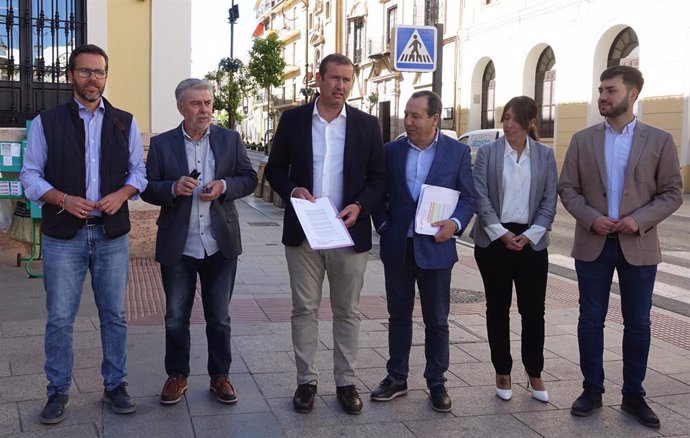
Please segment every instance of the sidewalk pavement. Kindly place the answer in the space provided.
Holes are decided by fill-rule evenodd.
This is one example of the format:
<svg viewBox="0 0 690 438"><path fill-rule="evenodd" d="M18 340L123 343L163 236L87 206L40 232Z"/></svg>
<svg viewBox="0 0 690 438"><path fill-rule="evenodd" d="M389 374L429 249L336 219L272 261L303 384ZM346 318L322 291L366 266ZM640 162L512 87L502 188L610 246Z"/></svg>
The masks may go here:
<svg viewBox="0 0 690 438"><path fill-rule="evenodd" d="M453 271L451 318L451 361L447 385L454 404L450 415L432 412L424 380L424 330L418 305L410 365L409 394L387 403L372 403L368 394L384 378L387 355L387 319L383 272L377 245L370 255L361 302L362 321L357 385L366 403L362 416L345 415L336 402L333 376L331 315L326 287L321 313L319 366L321 373L318 396L313 413L300 415L292 410L291 398L295 388L295 368L290 333L290 288L281 237L282 210L250 196L237 203L241 221L244 253L240 258L235 292L230 304L233 321L233 361L230 376L240 400L233 406L220 405L209 392L206 370L206 344L201 306L197 296L192 317L191 374L187 394L178 405L163 408L157 400L166 377L163 365L164 349L163 298L158 269L150 253L133 252L126 305L130 325L128 343L129 389L139 406L136 415L119 416L102 404L101 352L97 312L87 283L74 333L75 362L70 403L65 421L55 426L42 426L37 418L45 402L45 388L43 342L45 307L42 280L27 278L24 270L7 263L0 265L0 436L53 437L377 437L540 436L549 437L594 436L690 436L690 319L654 307L653 312L653 338L646 383L650 404L661 418L661 430L648 429L620 410L622 375L621 350L622 330L619 297L612 294L606 330L605 368L607 377L604 407L589 418L574 418L568 410L581 391L576 331L577 317L577 285L570 280L550 274L547 296L544 377L551 401L545 404L532 399L526 386L527 378L520 363L520 325L515 303L511 314L514 396L508 403L494 396L494 375L486 336L482 283L469 246L458 244L460 259ZM134 227L147 227L148 238L154 238L155 211L143 203L133 203Z"/></svg>

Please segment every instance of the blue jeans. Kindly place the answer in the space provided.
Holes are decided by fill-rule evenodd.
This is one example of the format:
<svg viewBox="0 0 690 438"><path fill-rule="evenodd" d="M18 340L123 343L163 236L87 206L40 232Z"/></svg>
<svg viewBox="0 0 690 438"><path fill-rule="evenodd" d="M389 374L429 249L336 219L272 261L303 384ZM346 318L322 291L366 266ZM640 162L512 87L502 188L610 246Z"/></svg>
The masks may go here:
<svg viewBox="0 0 690 438"><path fill-rule="evenodd" d="M166 313L165 318L166 340L165 368L168 375L177 374L188 376L190 372L190 333L189 329L191 313L194 301L198 274L201 284L201 295L206 325L206 333L208 345L208 358L207 367L209 375L226 375L229 371L231 360L231 329L229 311L229 304L233 291L237 265L237 258L228 259L223 256L222 251L201 259L183 256L179 262L173 265L161 265L161 274L166 297Z"/></svg>
<svg viewBox="0 0 690 438"><path fill-rule="evenodd" d="M414 257L414 248L409 238L405 266L399 267L384 265L387 303L389 315L389 359L387 363L388 377L396 383L406 382L409 371L409 357L413 333L412 318L415 294L415 280L418 286L425 329L425 349L426 365L424 375L429 389L446 382L444 375L449 365L449 331L448 320L450 300L451 269L426 270L417 266Z"/></svg>
<svg viewBox="0 0 690 438"><path fill-rule="evenodd" d="M624 323L623 346L623 381L622 394L646 394L641 384L645 377L651 338L650 328L651 324L650 315L655 278L657 269L657 265L633 266L626 261L620 247L618 239L608 238L598 258L591 262L576 260L575 265L578 278L580 313L578 324L578 338L580 358L580 366L584 379L584 386L593 388L604 393L603 351L604 347L604 323L608 308L610 290L614 269L618 272L620 291L621 307Z"/></svg>
<svg viewBox="0 0 690 438"><path fill-rule="evenodd" d="M46 294L47 320L45 338L45 371L48 381L47 394L68 393L70 389L73 360L73 325L78 311L87 268L91 275L91 283L100 321L100 329L103 357L101 368L105 388L110 391L123 382L127 376L126 359L127 326L124 309L124 298L128 275L128 235L112 239L106 236L102 225L90 225L78 230L75 238L64 240L42 235L43 277Z"/></svg>

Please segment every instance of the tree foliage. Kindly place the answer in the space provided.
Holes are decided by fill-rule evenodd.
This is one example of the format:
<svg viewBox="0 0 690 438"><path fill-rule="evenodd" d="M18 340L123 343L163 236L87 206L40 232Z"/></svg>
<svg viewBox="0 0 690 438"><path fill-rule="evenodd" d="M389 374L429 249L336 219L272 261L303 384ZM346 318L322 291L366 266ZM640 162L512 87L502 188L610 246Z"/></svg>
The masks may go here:
<svg viewBox="0 0 690 438"><path fill-rule="evenodd" d="M205 75L205 79L215 84L214 97L214 110L220 111L219 123L228 128L234 128L236 124L242 121L244 115L239 110L243 97L252 92L255 87L252 80L247 74L247 69L239 59L227 58L223 58L220 62L217 70L210 72Z"/></svg>
<svg viewBox="0 0 690 438"><path fill-rule="evenodd" d="M258 86L262 88L278 87L283 84L283 73L286 63L283 57L284 44L278 37L276 33L271 33L265 38L255 39L253 46L249 53L250 59L247 66L249 75L253 78Z"/></svg>
<svg viewBox="0 0 690 438"><path fill-rule="evenodd" d="M253 46L249 53L250 59L247 66L248 74L255 82L258 86L266 90L267 102L267 112L269 115L269 120L273 119L275 113L270 109L271 95L271 87L280 87L284 84L283 74L286 64L283 55L284 44L278 37L276 33L271 32L266 38L259 39L255 39Z"/></svg>

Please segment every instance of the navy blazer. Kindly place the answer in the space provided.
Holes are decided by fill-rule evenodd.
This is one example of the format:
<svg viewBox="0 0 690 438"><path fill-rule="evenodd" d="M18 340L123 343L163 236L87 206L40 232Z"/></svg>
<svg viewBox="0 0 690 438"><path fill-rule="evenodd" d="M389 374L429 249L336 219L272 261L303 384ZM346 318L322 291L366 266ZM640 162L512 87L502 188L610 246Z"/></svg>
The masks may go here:
<svg viewBox="0 0 690 438"><path fill-rule="evenodd" d="M387 174L387 201L384 208L373 213L374 226L380 231L381 259L383 263L401 267L405 265L407 242L407 232L414 219L417 207L417 201L413 199L408 187L406 177L406 162L410 147L406 137L384 145ZM457 234L462 233L469 223L475 211L476 197L472 174L470 147L444 135L439 135L434 159L425 183L431 185L449 188L461 192L455 211L450 215L459 221L463 228ZM436 243L433 236L414 233L413 240L416 264L423 269L450 269L458 259L455 238L442 243Z"/></svg>
<svg viewBox="0 0 690 438"><path fill-rule="evenodd" d="M381 205L385 189L385 175L381 131L377 118L346 105L346 130L344 151L343 188L343 207L358 201L362 209L356 221L348 230L353 240L355 252L364 252L371 249L371 227L370 212ZM286 201L282 242L285 246L300 246L305 239L305 235L289 200L292 192L296 187L305 187L313 194L313 168L312 119L315 102L289 110L282 114L273 141L271 153L265 171L266 177L272 188Z"/></svg>
<svg viewBox="0 0 690 438"><path fill-rule="evenodd" d="M181 196L176 198L173 194L172 185L182 176L190 174L186 153L181 123L177 128L152 137L146 163L149 184L141 196L144 201L161 206L157 223L156 260L163 265L170 265L180 261L186 243L192 204L192 197ZM209 140L215 161L215 180L224 179L227 186L225 194L212 201L210 208L211 224L214 236L224 256L230 258L236 257L242 253L239 219L234 200L251 194L257 183L257 176L247 156L245 147L238 133L212 124Z"/></svg>

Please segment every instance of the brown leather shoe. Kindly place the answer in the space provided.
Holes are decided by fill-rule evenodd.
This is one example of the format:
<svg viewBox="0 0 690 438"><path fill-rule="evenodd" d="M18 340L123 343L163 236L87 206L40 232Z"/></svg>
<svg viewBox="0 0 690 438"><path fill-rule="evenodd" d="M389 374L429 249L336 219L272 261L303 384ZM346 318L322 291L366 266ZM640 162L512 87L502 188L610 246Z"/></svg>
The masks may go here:
<svg viewBox="0 0 690 438"><path fill-rule="evenodd" d="M179 374L173 374L168 377L165 383L162 391L160 395L160 403L164 405L172 405L178 403L181 399L188 387L187 378Z"/></svg>
<svg viewBox="0 0 690 438"><path fill-rule="evenodd" d="M214 394L219 402L226 404L232 404L238 401L237 395L234 388L230 382L229 378L225 375L217 375L211 377L210 386L210 391Z"/></svg>

